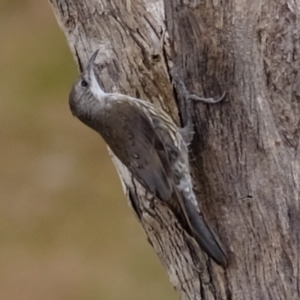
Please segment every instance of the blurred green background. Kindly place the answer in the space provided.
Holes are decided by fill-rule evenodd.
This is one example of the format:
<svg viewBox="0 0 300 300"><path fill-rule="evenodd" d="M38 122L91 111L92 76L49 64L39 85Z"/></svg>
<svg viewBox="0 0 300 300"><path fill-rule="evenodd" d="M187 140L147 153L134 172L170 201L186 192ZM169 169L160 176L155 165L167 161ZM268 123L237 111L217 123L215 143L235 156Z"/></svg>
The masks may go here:
<svg viewBox="0 0 300 300"><path fill-rule="evenodd" d="M57 24L49 4L45 1L35 0L1 0L0 5L0 172L0 300L17 300L138 299L177 299L165 273L151 247L147 244L145 236L133 213L128 207L115 171L107 154L106 147L97 135L71 116L68 106L68 93L77 72L65 39Z"/></svg>

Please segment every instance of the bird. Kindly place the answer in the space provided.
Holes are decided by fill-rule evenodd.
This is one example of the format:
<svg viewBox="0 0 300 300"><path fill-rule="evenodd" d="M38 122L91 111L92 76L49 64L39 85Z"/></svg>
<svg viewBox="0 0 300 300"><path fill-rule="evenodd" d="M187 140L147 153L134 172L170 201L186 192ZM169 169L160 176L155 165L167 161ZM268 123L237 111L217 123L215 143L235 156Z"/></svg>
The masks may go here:
<svg viewBox="0 0 300 300"><path fill-rule="evenodd" d="M188 146L193 136L193 128L190 124L183 128L178 127L172 119L162 108L147 101L118 93L106 93L99 84L94 68L99 50L96 50L89 59L87 64L73 85L69 97L69 106L73 115L90 128L99 133L113 153L128 169L134 178L149 192L157 199L168 206L189 236L193 237L197 244L218 264L224 267L228 265L228 257L225 249L217 236L209 226L199 208L193 186L190 170L188 152Z"/></svg>

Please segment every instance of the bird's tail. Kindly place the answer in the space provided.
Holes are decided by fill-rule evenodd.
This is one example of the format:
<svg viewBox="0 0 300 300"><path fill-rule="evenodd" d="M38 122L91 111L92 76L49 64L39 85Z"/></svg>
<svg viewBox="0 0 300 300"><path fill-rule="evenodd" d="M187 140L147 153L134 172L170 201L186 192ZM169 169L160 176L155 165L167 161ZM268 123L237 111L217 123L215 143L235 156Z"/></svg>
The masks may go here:
<svg viewBox="0 0 300 300"><path fill-rule="evenodd" d="M191 202L184 199L183 203L186 213L186 217L188 217L188 222L193 236L201 248L217 263L222 266L226 266L228 262L227 254L222 244L217 236L209 226L202 215L198 213L198 212L194 206Z"/></svg>

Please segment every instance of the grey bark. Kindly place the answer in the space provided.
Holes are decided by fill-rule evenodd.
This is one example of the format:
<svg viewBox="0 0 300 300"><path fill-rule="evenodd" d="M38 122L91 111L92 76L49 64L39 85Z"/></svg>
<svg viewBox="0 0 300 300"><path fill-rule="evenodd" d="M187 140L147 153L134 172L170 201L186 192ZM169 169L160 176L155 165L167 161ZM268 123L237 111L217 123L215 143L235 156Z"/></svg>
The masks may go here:
<svg viewBox="0 0 300 300"><path fill-rule="evenodd" d="M201 0L188 1L172 0L136 0L118 1L92 0L88 2L65 0L49 0L80 69L85 64L93 51L100 47L101 55L98 72L100 81L107 92L118 92L148 100L162 106L180 125L186 122L186 103L179 90L173 89L171 77L171 69L183 80L190 91L201 96L218 97L226 90L228 96L224 102L216 105L195 104L192 113L195 123L196 134L191 146L191 161L196 192L204 214L230 252L230 264L225 270L209 259L181 229L177 221L169 210L158 202L133 180L125 167L112 155L126 193L145 231L149 241L160 259L181 299L300 299L299 258L300 234L299 199L300 152L299 145L300 129L300 77L299 73L300 57L300 1L242 0L217 1ZM166 31L162 45L160 41L164 27Z"/></svg>

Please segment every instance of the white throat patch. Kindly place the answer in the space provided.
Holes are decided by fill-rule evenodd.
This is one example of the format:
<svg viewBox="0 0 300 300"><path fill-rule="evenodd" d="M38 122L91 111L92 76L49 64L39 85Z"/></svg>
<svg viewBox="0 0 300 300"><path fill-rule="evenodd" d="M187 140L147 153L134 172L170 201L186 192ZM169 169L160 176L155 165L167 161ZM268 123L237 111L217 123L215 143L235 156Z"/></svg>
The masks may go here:
<svg viewBox="0 0 300 300"><path fill-rule="evenodd" d="M95 76L94 72L91 72L90 76L91 80L91 85L90 89L92 94L93 94L95 98L101 101L103 97L104 97L106 93L102 90L98 82L96 77Z"/></svg>

